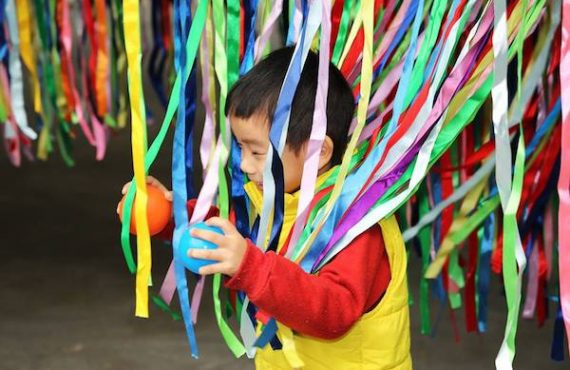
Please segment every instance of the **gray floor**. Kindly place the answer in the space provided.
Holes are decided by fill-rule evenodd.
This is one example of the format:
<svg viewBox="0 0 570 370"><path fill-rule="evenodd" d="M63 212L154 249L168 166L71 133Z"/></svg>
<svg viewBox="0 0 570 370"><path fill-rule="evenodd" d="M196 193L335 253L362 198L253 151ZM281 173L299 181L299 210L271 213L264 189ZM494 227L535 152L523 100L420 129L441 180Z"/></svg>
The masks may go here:
<svg viewBox="0 0 570 370"><path fill-rule="evenodd" d="M67 169L55 154L48 163L27 163L20 169L11 168L4 154L0 154L1 191L0 200L0 369L55 369L251 369L250 361L233 359L223 342L214 322L210 294L207 294L197 329L201 355L199 360L191 360L182 324L153 308L148 321L133 317L134 293L134 278L128 274L119 246L119 224L114 214L120 187L131 173L129 136L126 131L111 139L107 160L96 164L91 153L80 138L75 156L78 162L77 168ZM489 332L484 335L467 335L461 326L461 342L455 343L449 319L444 320L435 339L419 335L419 317L416 307L412 307L413 357L416 369L492 369L495 355L499 347L505 318L505 306L496 277L490 298ZM534 322L521 322L518 337L518 352L515 361L515 369L569 369L569 362L555 364L549 358L552 323L549 319L545 328L539 330ZM164 275L170 251L157 243L154 247L154 276L157 281ZM165 150L153 173L168 180L169 151ZM412 261L410 279L417 279L416 262Z"/></svg>

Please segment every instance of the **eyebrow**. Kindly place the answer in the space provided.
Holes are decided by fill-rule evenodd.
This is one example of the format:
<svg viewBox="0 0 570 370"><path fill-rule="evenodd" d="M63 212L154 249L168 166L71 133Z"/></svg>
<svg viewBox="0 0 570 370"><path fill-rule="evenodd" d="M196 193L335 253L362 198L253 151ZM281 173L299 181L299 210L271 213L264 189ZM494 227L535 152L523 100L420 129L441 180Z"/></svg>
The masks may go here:
<svg viewBox="0 0 570 370"><path fill-rule="evenodd" d="M264 146L264 143L259 141L255 139L248 139L246 138L240 141L246 144L252 145L257 145Z"/></svg>

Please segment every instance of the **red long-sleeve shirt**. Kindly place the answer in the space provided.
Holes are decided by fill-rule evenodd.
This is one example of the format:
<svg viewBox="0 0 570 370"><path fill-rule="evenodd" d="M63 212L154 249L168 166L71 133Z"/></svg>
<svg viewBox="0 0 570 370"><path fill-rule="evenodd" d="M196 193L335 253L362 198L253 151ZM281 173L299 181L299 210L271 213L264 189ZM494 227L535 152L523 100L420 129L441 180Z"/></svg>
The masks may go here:
<svg viewBox="0 0 570 370"><path fill-rule="evenodd" d="M304 272L298 265L283 257L272 252L264 253L249 240L246 252L237 273L226 281L225 286L230 289L243 291L263 314L270 316L298 333L324 339L333 339L344 335L362 315L375 307L387 289L391 277L389 262L380 227L376 224L356 238L315 275ZM169 225L158 236L171 239L173 226ZM196 200L191 200L188 204L188 212L192 214ZM211 210L206 217L212 217L217 214L217 210Z"/></svg>
<svg viewBox="0 0 570 370"><path fill-rule="evenodd" d="M363 314L375 307L386 290L390 280L390 269L380 227L375 225L355 239L315 275L304 272L298 265L283 257L272 252L264 253L248 240L247 250L238 272L225 283L227 288L244 291L252 302L263 312L297 332L307 335L324 339L333 339L344 335Z"/></svg>

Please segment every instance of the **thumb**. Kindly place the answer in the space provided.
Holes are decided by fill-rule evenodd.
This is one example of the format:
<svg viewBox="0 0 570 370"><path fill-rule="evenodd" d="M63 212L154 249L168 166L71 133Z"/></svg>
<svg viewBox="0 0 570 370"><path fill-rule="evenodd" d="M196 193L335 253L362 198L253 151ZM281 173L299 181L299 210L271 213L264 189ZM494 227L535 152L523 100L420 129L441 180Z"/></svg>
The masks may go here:
<svg viewBox="0 0 570 370"><path fill-rule="evenodd" d="M127 182L127 183L123 185L121 192L121 194L125 195L127 192L131 184L131 181Z"/></svg>

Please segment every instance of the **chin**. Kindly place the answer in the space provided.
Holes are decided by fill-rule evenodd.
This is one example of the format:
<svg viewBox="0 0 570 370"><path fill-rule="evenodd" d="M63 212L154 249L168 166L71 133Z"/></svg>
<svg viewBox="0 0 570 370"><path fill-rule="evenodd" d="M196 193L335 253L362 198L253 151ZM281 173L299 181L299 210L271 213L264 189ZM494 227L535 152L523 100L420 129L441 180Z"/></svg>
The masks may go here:
<svg viewBox="0 0 570 370"><path fill-rule="evenodd" d="M296 186L285 187L285 192L291 194L296 192L300 190L300 184Z"/></svg>

